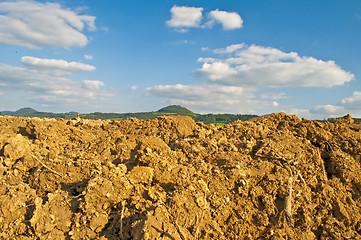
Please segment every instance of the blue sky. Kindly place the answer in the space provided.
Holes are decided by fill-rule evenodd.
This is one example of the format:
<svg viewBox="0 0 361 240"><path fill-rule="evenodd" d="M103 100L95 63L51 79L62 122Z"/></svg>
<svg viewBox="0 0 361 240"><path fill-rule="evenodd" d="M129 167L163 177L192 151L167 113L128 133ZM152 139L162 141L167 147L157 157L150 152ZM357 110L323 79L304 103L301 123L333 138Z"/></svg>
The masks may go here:
<svg viewBox="0 0 361 240"><path fill-rule="evenodd" d="M71 111L88 112L127 112L154 111L171 104L178 104L198 113L219 113L264 114L281 111L307 118L325 118L350 114L355 117L361 117L361 1L311 0L297 1L293 0L195 1L177 1L141 0L133 1L99 0L77 1L63 0L59 1L0 1L0 110L16 110L22 107L32 107L40 111L65 112Z"/></svg>

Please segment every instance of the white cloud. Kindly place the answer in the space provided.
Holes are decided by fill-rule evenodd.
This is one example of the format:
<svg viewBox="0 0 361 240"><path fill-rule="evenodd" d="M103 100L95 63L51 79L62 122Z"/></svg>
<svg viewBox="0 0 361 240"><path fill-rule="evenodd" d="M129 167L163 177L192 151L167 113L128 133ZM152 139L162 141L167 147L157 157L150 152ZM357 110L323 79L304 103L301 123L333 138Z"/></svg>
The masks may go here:
<svg viewBox="0 0 361 240"><path fill-rule="evenodd" d="M105 84L100 81L94 81L86 80L79 82L67 78L62 75L58 75L48 69L36 68L16 67L4 64L0 64L0 86L7 91L19 91L25 94L27 100L35 102L39 102L39 104L46 104L50 105L54 104L73 103L79 104L83 102L91 100L96 101L105 99L113 95L109 92L99 88ZM57 72L57 68L53 71Z"/></svg>
<svg viewBox="0 0 361 240"><path fill-rule="evenodd" d="M171 15L171 19L166 22L167 26L173 28L177 31L184 33L189 31L189 28L212 28L216 24L221 24L224 30L232 30L242 28L243 24L243 20L239 14L235 12L230 12L215 10L208 13L208 18L210 19L208 22L202 23L203 17L203 8L199 7L175 6L170 9Z"/></svg>
<svg viewBox="0 0 361 240"><path fill-rule="evenodd" d="M343 116L347 114L351 114L354 117L361 117L361 92L359 91L354 91L352 95L352 96L343 99L336 105L321 105L317 106L310 110L310 112L316 116L322 116L323 118L334 117L338 117Z"/></svg>
<svg viewBox="0 0 361 240"><path fill-rule="evenodd" d="M261 109L268 109L275 106L272 101L260 100L254 94L255 90L254 89L235 86L227 86L212 84L188 85L178 84L176 85L159 85L152 87L146 89L147 94L150 95L167 99L167 104L180 104L190 108L194 111L200 113L205 113L214 112L223 113L227 112L232 113L253 113Z"/></svg>
<svg viewBox="0 0 361 240"><path fill-rule="evenodd" d="M27 66L33 68L45 70L49 70L56 73L56 75L63 75L81 71L92 71L96 69L95 67L87 64L76 62L68 62L64 60L48 59L43 59L29 56L25 56L21 58L21 62L25 64Z"/></svg>
<svg viewBox="0 0 361 240"><path fill-rule="evenodd" d="M211 11L208 15L208 16L211 20L205 25L212 26L216 23L221 23L224 30L232 30L242 28L243 24L243 21L241 17L238 13L232 12L221 11L217 10Z"/></svg>
<svg viewBox="0 0 361 240"><path fill-rule="evenodd" d="M92 55L86 55L88 54L84 55L84 58L88 60L93 60L94 59Z"/></svg>
<svg viewBox="0 0 361 240"><path fill-rule="evenodd" d="M252 45L248 47L244 44L233 44L235 45L228 46L225 50L232 49L232 53L235 52L235 57L227 59L227 63L240 64L246 64L253 65L267 63L287 62L300 60L301 59L296 52L285 53L280 50L275 48ZM216 48L215 53L219 53Z"/></svg>
<svg viewBox="0 0 361 240"><path fill-rule="evenodd" d="M344 98L340 103L348 109L356 109L360 111L361 111L361 91L354 91L352 96L347 98Z"/></svg>
<svg viewBox="0 0 361 240"><path fill-rule="evenodd" d="M32 48L55 47L60 47L85 46L88 42L88 38L82 32L85 28L90 31L96 30L95 23L95 16L79 15L77 12L62 8L60 4L54 3L42 3L34 1L9 1L0 3L0 43L8 45L12 45Z"/></svg>
<svg viewBox="0 0 361 240"><path fill-rule="evenodd" d="M223 62L214 62L212 63L204 63L202 69L199 71L204 75L205 75L211 80L215 80L232 79L236 74L237 76L237 70L233 68L228 64Z"/></svg>
<svg viewBox="0 0 361 240"><path fill-rule="evenodd" d="M6 93L0 91L0 96L2 96Z"/></svg>
<svg viewBox="0 0 361 240"><path fill-rule="evenodd" d="M182 6L176 6L176 5L171 8L170 13L171 11L171 19L166 22L166 24L170 27L177 28L181 29L182 32L186 31L185 28L198 27L199 27L203 17L202 14L203 8L190 7Z"/></svg>
<svg viewBox="0 0 361 240"><path fill-rule="evenodd" d="M88 80L83 80L82 83L82 88L94 90L96 90L100 89L101 86L104 86L104 83L100 81Z"/></svg>
<svg viewBox="0 0 361 240"><path fill-rule="evenodd" d="M133 85L133 87L132 85L130 89L133 91L137 90L139 88L135 85Z"/></svg>
<svg viewBox="0 0 361 240"><path fill-rule="evenodd" d="M258 86L281 87L295 86L314 87L331 87L337 85L341 85L354 79L354 75L345 71L333 61L325 61L316 59L312 57L300 57L296 52L287 53L283 52L278 49L253 45L249 47L240 48L240 46L232 45L225 49L217 50L216 53L230 52L234 55L225 59L218 59L212 62L205 62L201 68L196 71L199 74L218 84L223 84L237 86Z"/></svg>
<svg viewBox="0 0 361 240"><path fill-rule="evenodd" d="M245 47L245 44L243 43L239 44L233 44L229 46L225 47L227 48L222 48L213 50L214 53L219 54L227 54L232 53L236 51Z"/></svg>

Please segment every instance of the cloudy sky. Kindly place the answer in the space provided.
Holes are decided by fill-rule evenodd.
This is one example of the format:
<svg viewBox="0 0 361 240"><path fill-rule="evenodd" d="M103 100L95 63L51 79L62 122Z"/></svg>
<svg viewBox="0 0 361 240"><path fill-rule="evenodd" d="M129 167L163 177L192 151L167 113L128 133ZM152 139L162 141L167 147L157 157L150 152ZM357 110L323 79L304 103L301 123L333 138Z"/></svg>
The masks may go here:
<svg viewBox="0 0 361 240"><path fill-rule="evenodd" d="M217 1L213 0L162 1L156 0L118 1L79 0L23 1L0 1L0 110L16 110L23 107L31 107L41 111L64 112L75 111L84 112L127 112L154 111L171 104L178 104L198 113L219 113L264 114L281 111L312 119L319 119L350 114L355 117L361 117L361 1L315 0L294 1L272 0Z"/></svg>

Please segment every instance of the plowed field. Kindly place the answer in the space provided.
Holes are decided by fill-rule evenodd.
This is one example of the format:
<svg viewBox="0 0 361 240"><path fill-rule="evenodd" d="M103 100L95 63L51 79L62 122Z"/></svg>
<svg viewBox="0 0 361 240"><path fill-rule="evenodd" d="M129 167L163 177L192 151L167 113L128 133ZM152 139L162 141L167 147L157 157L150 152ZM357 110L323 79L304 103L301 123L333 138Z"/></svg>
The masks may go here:
<svg viewBox="0 0 361 240"><path fill-rule="evenodd" d="M0 116L0 239L215 239L361 239L361 125L352 123L352 118L348 115L333 123L312 121L278 113L243 122L237 122L217 127L194 122L190 117L160 117L154 120L140 120L133 118L122 121L108 121L25 118Z"/></svg>

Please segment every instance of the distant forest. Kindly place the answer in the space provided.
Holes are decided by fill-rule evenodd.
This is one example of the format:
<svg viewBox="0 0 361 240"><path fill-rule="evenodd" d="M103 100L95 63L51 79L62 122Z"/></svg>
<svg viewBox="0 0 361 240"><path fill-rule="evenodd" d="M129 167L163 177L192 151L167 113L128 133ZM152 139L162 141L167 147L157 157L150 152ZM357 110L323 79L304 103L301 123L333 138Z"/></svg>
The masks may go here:
<svg viewBox="0 0 361 240"><path fill-rule="evenodd" d="M140 119L153 119L162 116L176 115L189 116L193 118L197 122L202 122L206 124L224 125L238 120L245 121L259 116L258 115L244 114L198 114L191 111L181 106L177 105L172 105L163 108L157 111L149 112L125 113L107 113L97 112L84 114L80 114L80 117L84 119L121 120L131 117L134 117ZM23 108L13 112L11 111L4 111L0 113L3 115L21 116L42 117L55 117L59 118L70 119L75 117L77 113L76 112L62 113L40 112L34 109L30 108ZM356 123L361 123L361 118L353 118ZM333 121L335 118L328 118L330 119L320 121Z"/></svg>

